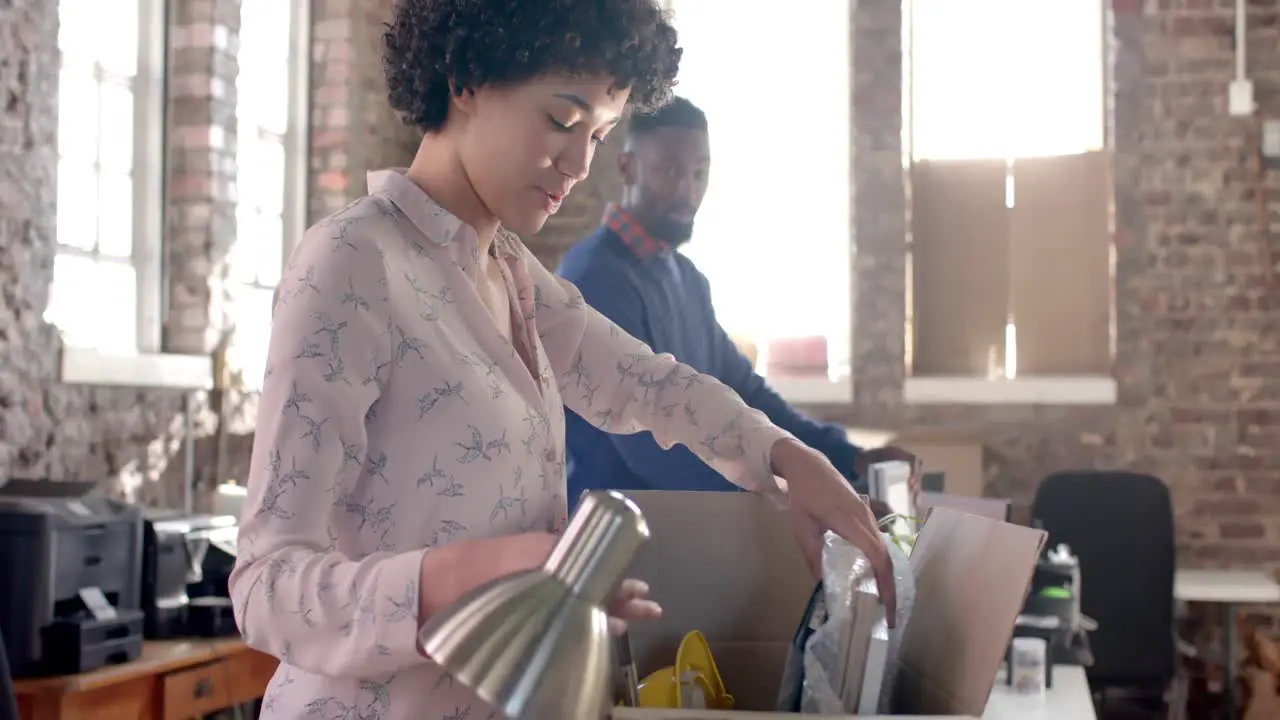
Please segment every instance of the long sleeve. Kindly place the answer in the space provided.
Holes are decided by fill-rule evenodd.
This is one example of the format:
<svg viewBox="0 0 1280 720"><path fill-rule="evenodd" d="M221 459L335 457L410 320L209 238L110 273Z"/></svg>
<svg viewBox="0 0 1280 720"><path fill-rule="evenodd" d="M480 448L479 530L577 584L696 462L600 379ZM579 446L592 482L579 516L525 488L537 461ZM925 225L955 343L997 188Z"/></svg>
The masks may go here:
<svg viewBox="0 0 1280 720"><path fill-rule="evenodd" d="M277 294L265 381L261 396L237 561L229 582L237 621L247 643L298 668L331 677L373 677L423 662L417 651L418 589L422 550L395 554L379 552L358 558L347 557L337 542L335 507L354 488L367 461L366 416L380 396L391 357L390 315L384 261L375 240L380 220L372 218L343 219L339 216L310 230L295 253Z"/></svg>
<svg viewBox="0 0 1280 720"><path fill-rule="evenodd" d="M631 434L608 434L604 436L614 445L631 474L644 479L647 487L663 489L732 487L723 476L687 447L679 446L664 448L656 443L650 432ZM620 330L646 344L652 343L652 333L644 315L644 305L635 289L627 284L618 282L617 276L601 273L596 274L586 273L579 276L578 290L592 301L588 305L618 326Z"/></svg>
<svg viewBox="0 0 1280 720"><path fill-rule="evenodd" d="M757 374L724 329L716 322L713 329L714 339L715 374L727 385L736 391L748 405L764 413L773 423L792 434L804 444L822 453L856 490L865 494L867 490L866 480L858 476L855 470L855 460L859 451L848 439L845 430L835 425L816 422L795 409L769 386L764 378ZM711 307L709 288L704 278L702 288L707 306Z"/></svg>
<svg viewBox="0 0 1280 720"><path fill-rule="evenodd" d="M771 470L770 453L774 442L791 436L771 423L763 414L748 407L732 390L714 378L697 372L668 354L658 354L585 303L580 292L570 283L553 276L525 249L525 261L535 287L538 330L567 407L598 428L617 435L649 431L660 446L667 449L681 443L736 486L780 499L780 487Z"/></svg>

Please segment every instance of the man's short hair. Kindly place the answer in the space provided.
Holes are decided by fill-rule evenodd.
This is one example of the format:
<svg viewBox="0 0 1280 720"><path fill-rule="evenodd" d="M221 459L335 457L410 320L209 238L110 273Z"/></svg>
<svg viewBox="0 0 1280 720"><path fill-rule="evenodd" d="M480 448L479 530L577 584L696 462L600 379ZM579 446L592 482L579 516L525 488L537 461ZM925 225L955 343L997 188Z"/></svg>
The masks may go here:
<svg viewBox="0 0 1280 720"><path fill-rule="evenodd" d="M686 98L677 96L661 108L651 113L636 113L629 119L628 132L635 137L643 136L665 127L673 127L692 130L706 131L709 127L705 113Z"/></svg>

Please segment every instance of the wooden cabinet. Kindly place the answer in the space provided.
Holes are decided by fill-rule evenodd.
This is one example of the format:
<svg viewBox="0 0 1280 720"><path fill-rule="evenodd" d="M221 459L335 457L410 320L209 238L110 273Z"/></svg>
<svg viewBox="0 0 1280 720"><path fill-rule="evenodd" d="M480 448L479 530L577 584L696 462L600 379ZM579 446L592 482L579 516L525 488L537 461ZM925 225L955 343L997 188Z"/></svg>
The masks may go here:
<svg viewBox="0 0 1280 720"><path fill-rule="evenodd" d="M190 720L222 709L250 702L261 697L278 663L274 658L251 649L238 640L198 640L147 642L141 657L133 662L78 675L16 681L15 688L21 717L25 720Z"/></svg>

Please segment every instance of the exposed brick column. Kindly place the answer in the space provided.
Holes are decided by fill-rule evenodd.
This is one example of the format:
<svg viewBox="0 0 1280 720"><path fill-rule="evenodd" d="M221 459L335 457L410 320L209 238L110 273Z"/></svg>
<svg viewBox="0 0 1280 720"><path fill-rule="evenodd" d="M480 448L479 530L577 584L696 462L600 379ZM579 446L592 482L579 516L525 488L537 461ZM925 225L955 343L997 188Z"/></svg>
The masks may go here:
<svg viewBox="0 0 1280 720"><path fill-rule="evenodd" d="M18 0L0 5L0 43L5 49L0 59L0 280L4 285L4 302L0 302L0 331L6 355L0 371L0 475L45 470L43 446L53 430L45 406L44 388L56 377L56 332L40 318L48 302L56 243L56 156L58 65L56 3L33 0Z"/></svg>
<svg viewBox="0 0 1280 720"><path fill-rule="evenodd" d="M172 4L168 143L167 154L167 242L168 318L165 342L168 351L202 354L212 351L222 329L220 279L225 273L223 259L235 238L236 126L237 51L241 0L181 0Z"/></svg>
<svg viewBox="0 0 1280 720"><path fill-rule="evenodd" d="M421 137L397 118L387 102L381 58L381 36L391 12L393 0L376 0L362 4L341 0L313 3L310 140L309 218L312 222L340 209L366 192L365 175L369 170L410 164Z"/></svg>
<svg viewBox="0 0 1280 720"><path fill-rule="evenodd" d="M907 222L906 211L906 174L903 168L902 108L903 86L902 9L900 0L850 0L851 34L851 122L853 243L855 252L852 289L855 294L852 362L855 382L855 406L857 421L874 426L894 426L897 422L904 374L905 272Z"/></svg>
<svg viewBox="0 0 1280 720"><path fill-rule="evenodd" d="M223 308L223 280L227 273L225 258L236 236L236 118L240 0L179 0L171 4L169 35L170 46L166 174L166 230L165 247L168 313L165 328L165 351L205 355L213 350L226 326ZM181 508L185 472L181 441L181 416L175 412L163 434L151 442L150 452L165 460L162 472L158 470L136 491L139 499L150 504ZM195 430L201 439L197 445L196 480L206 487L219 480L210 475L216 466L216 420L203 393L194 398ZM203 504L200 491L195 491L197 508Z"/></svg>
<svg viewBox="0 0 1280 720"><path fill-rule="evenodd" d="M1122 1L1113 3L1114 11L1109 14L1110 43L1108 58L1107 130L1114 157L1116 245L1115 266L1116 357L1114 365L1121 409L1116 428L1117 460L1125 466L1155 470L1149 453L1151 436L1146 416L1153 389L1152 347L1143 341L1145 320L1142 277L1147 269L1147 209L1143 191L1144 161L1143 139L1151 119L1154 89L1147 73L1144 37L1157 20L1142 13L1140 3Z"/></svg>
<svg viewBox="0 0 1280 720"><path fill-rule="evenodd" d="M350 143L352 130L352 97L357 91L354 59L352 10L350 2L317 2L313 4L312 33L311 99L309 145L309 218L311 222L340 209L356 197L349 192Z"/></svg>

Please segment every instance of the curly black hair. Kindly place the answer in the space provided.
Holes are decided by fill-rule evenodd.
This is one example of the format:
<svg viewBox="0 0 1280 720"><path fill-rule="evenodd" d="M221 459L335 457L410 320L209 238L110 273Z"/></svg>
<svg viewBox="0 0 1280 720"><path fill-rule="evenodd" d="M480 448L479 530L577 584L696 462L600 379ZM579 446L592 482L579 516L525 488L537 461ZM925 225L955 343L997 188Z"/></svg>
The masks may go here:
<svg viewBox="0 0 1280 720"><path fill-rule="evenodd" d="M628 134L633 137L644 136L664 127L674 127L698 131L708 131L708 122L705 113L687 98L675 96L664 106L656 111L645 113L637 113L631 116L628 127Z"/></svg>
<svg viewBox="0 0 1280 720"><path fill-rule="evenodd" d="M629 106L638 111L653 111L669 101L683 50L677 47L677 33L656 0L397 0L394 16L383 35L384 67L390 103L406 122L428 133L439 129L445 122L451 93L488 85L518 83L552 71L581 76L611 76L617 89L630 88Z"/></svg>

